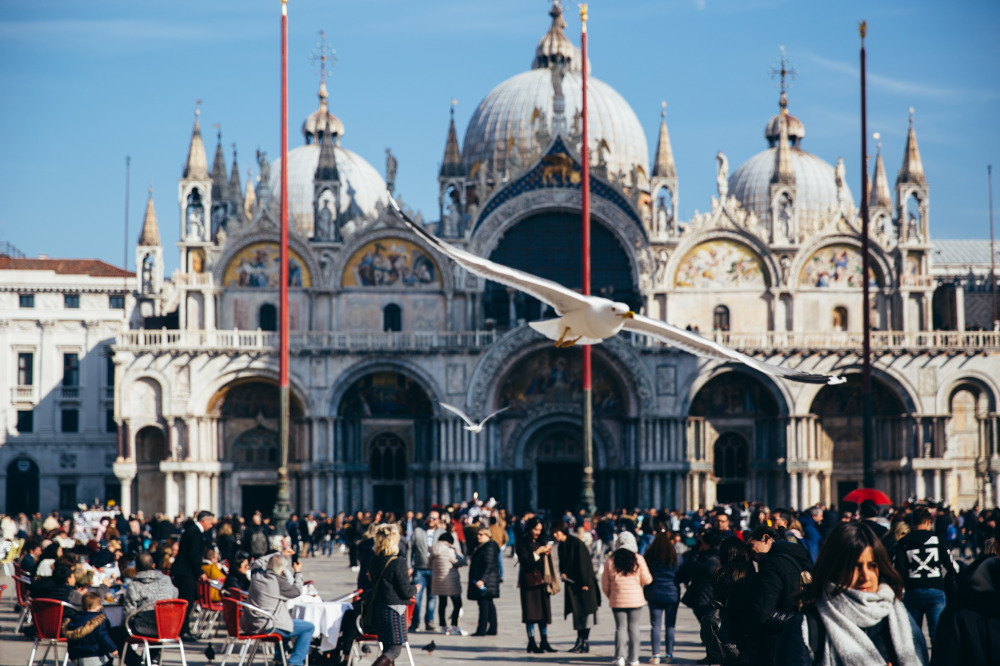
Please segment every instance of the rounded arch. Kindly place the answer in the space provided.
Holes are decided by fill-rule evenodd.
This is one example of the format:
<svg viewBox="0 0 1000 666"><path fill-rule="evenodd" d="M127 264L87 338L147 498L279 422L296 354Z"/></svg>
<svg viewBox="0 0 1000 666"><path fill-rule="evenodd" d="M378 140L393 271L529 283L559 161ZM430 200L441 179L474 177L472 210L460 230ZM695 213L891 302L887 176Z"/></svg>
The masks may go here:
<svg viewBox="0 0 1000 666"><path fill-rule="evenodd" d="M414 381L426 396L429 402L429 411L425 416L430 417L442 416L439 402L444 394L437 385L433 378L423 369L409 362L387 359L372 359L357 363L343 372L338 380L331 388L326 400L327 412L332 415L337 415L347 393L359 381L367 376L383 373L396 373Z"/></svg>
<svg viewBox="0 0 1000 666"><path fill-rule="evenodd" d="M476 224L469 243L469 251L480 256L491 256L508 232L523 221L540 213L567 213L578 216L582 214L579 191L574 190L544 189L522 193L508 199ZM632 282L641 293L652 288L653 259L646 232L641 223L632 219L614 203L592 192L591 199L591 219L610 231L629 259Z"/></svg>
<svg viewBox="0 0 1000 666"><path fill-rule="evenodd" d="M24 454L20 454L9 463L6 470L6 493L5 514L10 515L16 515L22 512L30 516L40 510L40 470L36 460Z"/></svg>
<svg viewBox="0 0 1000 666"><path fill-rule="evenodd" d="M504 466L510 469L526 469L536 460L530 447L545 430L571 429L578 433L582 432L582 409L578 406L540 406L527 413L510 433L501 455ZM606 469L615 457L614 437L596 420L593 425L594 464L596 469Z"/></svg>
<svg viewBox="0 0 1000 666"><path fill-rule="evenodd" d="M681 413L698 416L703 414L694 413L696 400L709 385L717 381L728 384L739 381L750 381L765 393L774 406L774 415L783 418L788 416L790 412L790 407L794 402L788 386L785 382L779 382L768 376L741 365L719 364L712 368L698 371L694 374L694 380L687 383L690 388L683 398L683 403L678 407ZM678 385L683 385L680 377L678 377Z"/></svg>
<svg viewBox="0 0 1000 666"><path fill-rule="evenodd" d="M189 403L191 416L208 416L217 407L222 396L228 387L235 386L245 382L260 381L278 385L279 378L277 368L265 366L251 367L222 373L199 385L197 391L192 381L192 391ZM317 413L317 405L311 401L311 394L296 376L289 374L291 404L297 404L305 415Z"/></svg>
<svg viewBox="0 0 1000 666"><path fill-rule="evenodd" d="M279 386L275 378L258 376L245 376L228 382L214 393L206 406L205 415L226 418L257 418L259 412L265 418L279 418ZM301 399L294 391L290 391L290 413L292 418L302 418L305 414Z"/></svg>
<svg viewBox="0 0 1000 666"><path fill-rule="evenodd" d="M996 411L1000 392L996 378L977 371L967 369L957 376L949 378L941 382L940 387L935 398L938 414L948 414L951 400L955 392L963 386L972 386L982 392L989 402L989 411Z"/></svg>
<svg viewBox="0 0 1000 666"><path fill-rule="evenodd" d="M147 425L140 428L135 432L134 443L134 458L137 464L156 464L171 457L165 432L162 427L155 425Z"/></svg>
<svg viewBox="0 0 1000 666"><path fill-rule="evenodd" d="M876 381L883 385L902 403L905 413L917 413L919 403L915 387L907 381L905 377L901 377L880 368L872 367L873 386ZM812 407L820 393L825 389L830 388L830 385L806 384L798 397L797 404L797 411L801 413L812 413ZM848 367L840 371L833 369L826 371L832 374L839 374L850 382L860 381L861 374L859 369L855 367ZM837 384L842 387L847 384Z"/></svg>
<svg viewBox="0 0 1000 666"><path fill-rule="evenodd" d="M405 481L407 477L407 444L397 433L382 431L374 434L365 445L370 478L374 482L392 482Z"/></svg>
<svg viewBox="0 0 1000 666"><path fill-rule="evenodd" d="M258 230L235 238L231 236L212 268L213 280L216 285L222 285L231 263L243 252L255 245L268 244L279 244L280 240L275 232ZM314 256L312 248L297 235L293 233L288 237L290 255L303 264L303 281L300 286L310 288L320 284L322 274ZM290 274L290 281L295 277ZM305 284L307 277L309 284Z"/></svg>
<svg viewBox="0 0 1000 666"><path fill-rule="evenodd" d="M164 418L168 418L174 414L172 407L173 396L172 384L164 373L158 369L145 367L137 371L127 371L121 382L122 386L127 388L120 393L124 397L133 395L132 387L136 386L137 382L147 382L151 383L158 396L160 408L157 418L146 420L137 413L130 413L123 415L128 417L134 428L137 424L145 425L159 422ZM131 411L131 402L128 409Z"/></svg>
<svg viewBox="0 0 1000 666"><path fill-rule="evenodd" d="M861 244L856 236L837 234L817 237L803 246L795 257L789 271L789 283L798 287L807 287L816 286L816 281L811 284L802 285L802 281L806 277L808 264L815 261L831 263L836 269L860 270L861 252ZM880 288L894 286L892 262L876 242L869 245L870 262L870 267ZM829 249L831 257L820 257L820 252ZM834 257L835 248L841 248L841 253ZM844 249L852 251L847 253L846 259L842 254ZM856 253L857 266L852 265ZM851 288L860 288L859 284ZM807 273L811 276L814 271ZM816 280L821 276L816 275Z"/></svg>
<svg viewBox="0 0 1000 666"><path fill-rule="evenodd" d="M761 377L738 371L731 371L716 374L695 393L688 410L688 415L707 418L772 417L783 416L781 405L773 391Z"/></svg>
<svg viewBox="0 0 1000 666"><path fill-rule="evenodd" d="M776 276L780 275L780 270L776 263L776 256L760 239L740 229L720 229L716 228L700 233L688 233L683 236L675 251L671 252L665 271L670 285L676 284L677 276L683 262L696 249L703 244L721 241L726 241L744 246L749 249L759 262L764 283L763 289L771 288L778 283Z"/></svg>
<svg viewBox="0 0 1000 666"><path fill-rule="evenodd" d="M450 294L456 287L452 267L454 263L451 259L441 254L434 248L428 245L425 240L408 229L392 227L363 233L355 233L346 242L341 252L337 254L329 270L332 282L331 287L336 290L344 290L344 277L352 261L364 247L379 242L387 242L393 240L401 240L418 249L432 262L437 272L438 283L435 288Z"/></svg>
<svg viewBox="0 0 1000 666"><path fill-rule="evenodd" d="M490 413L499 407L501 399L501 383L498 379L507 375L524 357L547 347L551 348L551 342L543 339L525 324L505 334L490 347L473 369L468 386L467 405L482 413ZM625 390L628 417L635 417L641 412L650 412L655 408L653 382L646 366L630 346L618 338L610 338L600 345L592 347L593 353L606 360L608 370Z"/></svg>

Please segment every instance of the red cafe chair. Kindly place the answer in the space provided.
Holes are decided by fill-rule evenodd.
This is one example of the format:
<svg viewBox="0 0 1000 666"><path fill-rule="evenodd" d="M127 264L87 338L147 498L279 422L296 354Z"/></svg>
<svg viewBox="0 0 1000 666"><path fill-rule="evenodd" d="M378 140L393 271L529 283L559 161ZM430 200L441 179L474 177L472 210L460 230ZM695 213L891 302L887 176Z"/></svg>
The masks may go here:
<svg viewBox="0 0 1000 666"><path fill-rule="evenodd" d="M123 622L128 635L125 642L124 648L120 651L119 666L124 663L126 653L131 646L143 645L143 655L146 666L152 666L150 647L166 648L171 647L179 648L183 666L187 666L183 642L180 637L187 608L187 601L180 599L169 599L157 601L139 608L128 615ZM133 632L130 622L138 613L154 611L156 623L156 635L140 635Z"/></svg>
<svg viewBox="0 0 1000 666"><path fill-rule="evenodd" d="M50 650L54 648L53 661L58 664L58 647L60 643L66 643L67 639L61 635L64 608L76 609L73 605L61 600L41 598L30 601L32 620L36 629L36 637L29 658L28 666L33 666L39 644L45 644L45 649L40 662L44 664ZM62 663L64 666L68 663L68 646Z"/></svg>
<svg viewBox="0 0 1000 666"><path fill-rule="evenodd" d="M239 596L226 594L222 598L222 613L228 637L225 652L220 666L224 666L232 654L233 650L237 643L241 643L238 666L252 664L261 643L272 644L276 653L280 654L283 666L287 666L287 660L283 646L283 636L273 631L275 620L273 615L266 611L241 600ZM264 631L256 633L247 633L243 631L241 623L241 616L244 611L269 619ZM229 588L238 592L243 593L235 588Z"/></svg>
<svg viewBox="0 0 1000 666"><path fill-rule="evenodd" d="M31 601L29 592L31 581L22 571L18 570L14 578L16 595L17 595L17 605L21 611L15 629L15 633L19 632L24 624L31 621Z"/></svg>

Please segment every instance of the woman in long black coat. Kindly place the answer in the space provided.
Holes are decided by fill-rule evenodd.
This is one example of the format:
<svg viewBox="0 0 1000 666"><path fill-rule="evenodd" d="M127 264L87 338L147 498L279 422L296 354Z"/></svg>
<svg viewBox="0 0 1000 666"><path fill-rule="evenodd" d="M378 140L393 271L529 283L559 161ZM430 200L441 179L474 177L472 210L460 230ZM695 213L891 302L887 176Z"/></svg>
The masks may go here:
<svg viewBox="0 0 1000 666"><path fill-rule="evenodd" d="M550 597L545 579L545 562L547 558L551 566L551 546L541 541L543 526L539 518L535 517L528 521L517 544L516 552L518 557L520 598L522 613L522 621L526 626L528 638L527 653L556 652L547 642L547 626L552 620ZM539 625L540 643L536 643L534 636L534 626Z"/></svg>
<svg viewBox="0 0 1000 666"><path fill-rule="evenodd" d="M564 618L573 613L573 626L577 633L577 640L570 652L589 653L589 635L595 619L596 612L600 605L600 594L589 550L581 540L572 534L569 527L562 522L552 528L553 537L558 543L559 567L564 586Z"/></svg>
<svg viewBox="0 0 1000 666"><path fill-rule="evenodd" d="M500 581L499 564L500 550L498 545L492 538L488 528L480 528L475 536L478 544L471 557L468 587L468 598L477 602L479 610L479 616L477 629L473 636L497 635L497 614L493 599L500 597Z"/></svg>

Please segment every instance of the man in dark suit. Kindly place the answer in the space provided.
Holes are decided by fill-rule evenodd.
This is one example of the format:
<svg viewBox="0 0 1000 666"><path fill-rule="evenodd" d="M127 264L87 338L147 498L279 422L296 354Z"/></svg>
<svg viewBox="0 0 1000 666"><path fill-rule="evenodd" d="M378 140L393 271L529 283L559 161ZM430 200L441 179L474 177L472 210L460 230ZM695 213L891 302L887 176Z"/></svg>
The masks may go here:
<svg viewBox="0 0 1000 666"><path fill-rule="evenodd" d="M206 542L206 536L215 524L215 516L210 511L199 511L194 522L189 522L184 528L179 545L178 555L171 567L171 578L178 591L179 597L188 601L187 612L182 630L182 639L187 641L196 639L190 634L189 625L191 616L197 597L197 583L199 579L207 579L201 567L205 547L210 544Z"/></svg>

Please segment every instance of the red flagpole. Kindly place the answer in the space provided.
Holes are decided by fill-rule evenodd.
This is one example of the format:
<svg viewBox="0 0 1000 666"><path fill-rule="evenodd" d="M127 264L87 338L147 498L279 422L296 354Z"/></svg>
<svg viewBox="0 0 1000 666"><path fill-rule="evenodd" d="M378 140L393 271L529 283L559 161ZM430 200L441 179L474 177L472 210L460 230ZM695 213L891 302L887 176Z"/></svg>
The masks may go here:
<svg viewBox="0 0 1000 666"><path fill-rule="evenodd" d="M581 151L582 167L582 251L583 280L582 289L584 295L591 294L590 208L589 156L588 135L587 90L587 4L581 4L580 11L582 25L581 40L582 106L582 147ZM583 345L584 433L584 469L581 499L582 508L591 514L596 510L593 472L592 411L592 358L590 345Z"/></svg>
<svg viewBox="0 0 1000 666"><path fill-rule="evenodd" d="M287 85L288 70L287 45L287 0L282 0L281 33L281 182L280 205L280 266L279 385L280 415L280 456L276 504L273 512L278 533L284 535L285 523L291 512L287 468L289 453L289 353L288 278L288 124Z"/></svg>

